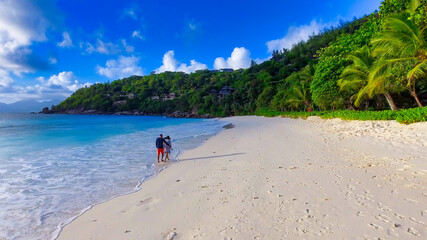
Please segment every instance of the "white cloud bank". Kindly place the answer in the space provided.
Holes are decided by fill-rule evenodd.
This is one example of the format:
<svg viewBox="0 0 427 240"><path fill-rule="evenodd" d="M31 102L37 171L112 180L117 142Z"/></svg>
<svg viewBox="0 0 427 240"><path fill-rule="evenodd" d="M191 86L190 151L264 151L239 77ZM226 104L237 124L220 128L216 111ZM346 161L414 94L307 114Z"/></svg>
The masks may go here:
<svg viewBox="0 0 427 240"><path fill-rule="evenodd" d="M163 65L159 67L159 68L155 70L156 73L160 73L168 71L175 72L182 72L189 73L194 72L198 70L208 69L207 65L196 61L197 60L192 60L191 59L189 67L188 65L184 63L180 63L179 61L175 59L174 52L173 50L166 52L163 57Z"/></svg>
<svg viewBox="0 0 427 240"><path fill-rule="evenodd" d="M0 92L10 87L13 82L14 82L7 71L0 69Z"/></svg>
<svg viewBox="0 0 427 240"><path fill-rule="evenodd" d="M62 35L63 35L63 41L59 42L57 45L60 47L64 48L68 47L72 47L73 45L72 40L69 33L65 31Z"/></svg>
<svg viewBox="0 0 427 240"><path fill-rule="evenodd" d="M90 83L81 84L76 78L73 72L69 71L65 71L58 74L50 76L48 79L41 77L37 78L38 83L28 86L18 86L10 85L2 88L2 71L0 71L0 102L8 103L12 103L21 100L26 100L30 99L42 101L48 100L59 99L63 99L70 96L74 92L78 89L86 86L90 86Z"/></svg>
<svg viewBox="0 0 427 240"><path fill-rule="evenodd" d="M242 47L236 47L231 54L232 55L225 60L224 58L220 57L215 59L214 64L214 69L219 69L228 68L237 69L246 68L250 67L251 62L250 53L246 48Z"/></svg>
<svg viewBox="0 0 427 240"><path fill-rule="evenodd" d="M80 48L84 50L85 53L90 54L96 53L98 54L111 55L118 54L124 51L130 53L134 52L134 47L128 44L126 40L127 39L121 39L119 42L121 43L116 44L112 42L105 42L102 40L98 38L95 43L85 42L86 43L82 42L80 44Z"/></svg>
<svg viewBox="0 0 427 240"><path fill-rule="evenodd" d="M119 58L117 59L111 59L106 62L105 67L97 66L96 68L96 72L100 75L106 76L107 78L114 79L118 79L128 77L134 75L143 75L143 69L139 66L138 65L140 59L137 57L133 56L127 57L123 56L119 56Z"/></svg>
<svg viewBox="0 0 427 240"><path fill-rule="evenodd" d="M325 24L321 22L314 20L308 25L304 25L296 27L297 26L293 26L289 28L287 34L283 38L269 41L266 44L268 48L268 52L273 52L274 50L291 49L293 45L294 45L302 41L307 41L311 35L320 33L319 32L323 29L334 24Z"/></svg>
<svg viewBox="0 0 427 240"><path fill-rule="evenodd" d="M38 87L39 92L47 92L52 91L58 93L62 92L65 96L67 96L75 91L80 88L91 85L90 83L80 84L76 78L73 72L69 71L66 71L62 72L57 75L53 75L48 79L47 80L43 77L39 77L37 80L41 83L41 85L37 85L35 86L36 90Z"/></svg>
<svg viewBox="0 0 427 240"><path fill-rule="evenodd" d="M107 55L119 53L121 51L120 46L110 42L105 42L99 39L98 38L95 44L91 44L90 42L86 42L85 45L85 49L86 53L90 54L94 53L105 54ZM83 47L83 46L84 45L80 46Z"/></svg>
<svg viewBox="0 0 427 240"><path fill-rule="evenodd" d="M20 1L0 1L0 67L3 71L12 72L18 75L24 72L31 72L38 64L42 63L38 61L34 62L34 59L29 58L32 52L28 47L35 41L46 41L47 39L45 34L49 24L47 19L43 17L42 11L30 0L22 0Z"/></svg>

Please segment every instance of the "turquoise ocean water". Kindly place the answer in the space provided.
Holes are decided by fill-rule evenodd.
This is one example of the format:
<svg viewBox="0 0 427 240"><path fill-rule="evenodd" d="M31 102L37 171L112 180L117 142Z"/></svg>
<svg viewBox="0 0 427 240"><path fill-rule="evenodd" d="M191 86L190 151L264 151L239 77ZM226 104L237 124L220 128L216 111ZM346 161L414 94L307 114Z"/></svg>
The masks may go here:
<svg viewBox="0 0 427 240"><path fill-rule="evenodd" d="M110 199L115 196L136 191L143 180L161 171L161 167L156 166L155 138L161 133L172 136L174 148L173 154L175 158L181 151L199 146L206 138L219 132L225 123L214 119L205 120L199 119L174 119L162 117L136 116L65 115L12 114L0 113L0 239L51 239L56 237L62 226L86 209L94 204Z"/></svg>

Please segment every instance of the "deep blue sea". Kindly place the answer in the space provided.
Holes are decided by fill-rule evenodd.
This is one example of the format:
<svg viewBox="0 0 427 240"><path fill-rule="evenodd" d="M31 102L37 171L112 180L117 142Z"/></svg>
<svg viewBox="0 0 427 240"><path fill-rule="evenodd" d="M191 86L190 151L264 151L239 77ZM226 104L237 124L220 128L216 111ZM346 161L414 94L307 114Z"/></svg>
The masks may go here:
<svg viewBox="0 0 427 240"><path fill-rule="evenodd" d="M221 131L224 122L213 119L174 119L162 117L140 116L69 115L14 114L0 113L0 239L51 239L56 237L62 226L94 204L110 199L118 195L136 191L143 180L158 173L163 168L156 164L155 140L159 133L171 136L174 149L172 154L175 159L180 152L198 146L209 137Z"/></svg>

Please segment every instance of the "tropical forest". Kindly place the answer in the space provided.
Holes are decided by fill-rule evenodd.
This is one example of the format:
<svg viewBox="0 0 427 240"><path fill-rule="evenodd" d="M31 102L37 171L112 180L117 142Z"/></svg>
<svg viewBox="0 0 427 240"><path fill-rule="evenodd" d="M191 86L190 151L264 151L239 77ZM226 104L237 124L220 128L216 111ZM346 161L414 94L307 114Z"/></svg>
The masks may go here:
<svg viewBox="0 0 427 240"><path fill-rule="evenodd" d="M246 69L201 70L188 74L181 72L167 72L142 76L133 76L107 83L99 83L78 90L59 105L52 107L52 112L60 113L89 111L108 114L132 112L147 115L167 115L186 112L190 116L218 117L240 115L253 115L303 117L315 115L327 118L338 117L345 119L373 120L378 119L389 120L394 119L404 123L427 121L427 78L427 0L384 0L379 11L364 17L347 22L342 22L337 26L325 29L321 33L311 36L308 40L294 45L292 49L275 50L270 59L261 63L252 62L251 66Z"/></svg>

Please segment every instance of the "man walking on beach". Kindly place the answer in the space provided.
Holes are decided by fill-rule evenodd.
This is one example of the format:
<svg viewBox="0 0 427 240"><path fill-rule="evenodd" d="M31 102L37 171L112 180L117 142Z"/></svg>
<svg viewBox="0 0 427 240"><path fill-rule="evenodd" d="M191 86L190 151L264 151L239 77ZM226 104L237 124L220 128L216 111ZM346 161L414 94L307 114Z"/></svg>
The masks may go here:
<svg viewBox="0 0 427 240"><path fill-rule="evenodd" d="M164 140L166 139L164 139L162 134L160 134L160 135L156 140L157 155L157 159L158 163L160 163L159 158L160 154L162 155L161 159L162 163L164 160L163 161L164 155L164 149L163 145L164 143L168 146L170 145Z"/></svg>

